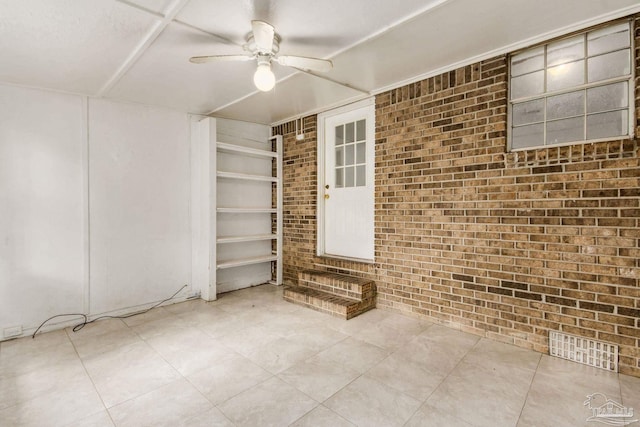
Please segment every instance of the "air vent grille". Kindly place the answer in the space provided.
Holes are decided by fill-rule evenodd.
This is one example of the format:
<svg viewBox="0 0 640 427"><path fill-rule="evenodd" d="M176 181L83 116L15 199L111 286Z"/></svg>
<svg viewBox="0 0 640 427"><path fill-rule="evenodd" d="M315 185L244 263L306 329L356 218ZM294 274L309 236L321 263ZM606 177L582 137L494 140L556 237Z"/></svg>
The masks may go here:
<svg viewBox="0 0 640 427"><path fill-rule="evenodd" d="M552 331L549 334L549 351L550 355L614 372L618 372L618 345L601 342L586 338L574 336L558 332Z"/></svg>

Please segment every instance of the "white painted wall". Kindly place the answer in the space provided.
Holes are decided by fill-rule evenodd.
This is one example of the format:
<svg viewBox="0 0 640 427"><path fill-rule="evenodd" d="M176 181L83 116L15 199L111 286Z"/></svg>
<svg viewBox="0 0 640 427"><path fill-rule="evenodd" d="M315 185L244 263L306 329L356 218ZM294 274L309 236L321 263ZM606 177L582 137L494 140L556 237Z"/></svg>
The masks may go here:
<svg viewBox="0 0 640 427"><path fill-rule="evenodd" d="M190 197L190 161L189 120L186 114L162 109L91 99L89 105L90 247L91 313L100 313L163 299L190 282L191 266L191 239L189 201Z"/></svg>
<svg viewBox="0 0 640 427"><path fill-rule="evenodd" d="M50 316L68 312L96 313L133 311L135 307L164 299L191 281L190 166L189 118L187 114L174 111L0 85L0 340L5 328L22 325L28 333ZM179 295L185 297L191 290L187 289Z"/></svg>
<svg viewBox="0 0 640 427"><path fill-rule="evenodd" d="M85 167L85 139L82 97L4 86L0 86L0 340L5 328L21 325L32 326L55 314L84 311L86 214Z"/></svg>

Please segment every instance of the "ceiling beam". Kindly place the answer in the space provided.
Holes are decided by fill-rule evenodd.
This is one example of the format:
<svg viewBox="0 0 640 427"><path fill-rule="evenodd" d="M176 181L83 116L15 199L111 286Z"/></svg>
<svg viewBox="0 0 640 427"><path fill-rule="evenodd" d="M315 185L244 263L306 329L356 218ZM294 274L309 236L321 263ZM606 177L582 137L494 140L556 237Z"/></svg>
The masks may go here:
<svg viewBox="0 0 640 427"><path fill-rule="evenodd" d="M104 96L128 71L154 42L188 2L190 0L174 0L169 6L165 14L161 15L135 5L125 0L118 0L123 4L132 7L150 14L159 19L152 27L149 31L118 68L115 72L98 91L97 96Z"/></svg>

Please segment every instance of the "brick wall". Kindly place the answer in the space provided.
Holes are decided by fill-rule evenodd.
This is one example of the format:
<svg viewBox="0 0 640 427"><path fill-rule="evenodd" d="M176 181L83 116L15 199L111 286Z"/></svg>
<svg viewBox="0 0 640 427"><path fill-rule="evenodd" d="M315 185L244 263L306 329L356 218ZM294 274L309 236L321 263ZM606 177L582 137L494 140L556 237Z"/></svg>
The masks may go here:
<svg viewBox="0 0 640 427"><path fill-rule="evenodd" d="M310 116L304 121L305 141L297 141L290 123L273 129L285 136L285 279L291 282L299 269L314 268L346 272L375 279L378 288L378 307L428 318L476 334L547 353L548 330L557 330L619 344L621 372L640 377L640 153L637 140L582 144L510 153L506 151L507 57L497 57L384 93L376 96L376 182L375 217L376 261L375 266L315 257L316 219L316 118ZM636 135L640 133L640 17L635 24L636 48Z"/></svg>

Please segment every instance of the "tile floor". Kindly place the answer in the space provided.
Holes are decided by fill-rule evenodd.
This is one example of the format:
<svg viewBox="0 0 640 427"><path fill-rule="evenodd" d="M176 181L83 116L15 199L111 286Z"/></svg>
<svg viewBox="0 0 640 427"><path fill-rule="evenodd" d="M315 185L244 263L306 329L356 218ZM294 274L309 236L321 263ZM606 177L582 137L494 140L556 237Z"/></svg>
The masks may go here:
<svg viewBox="0 0 640 427"><path fill-rule="evenodd" d="M103 320L76 332L61 330L0 344L0 426L289 426L578 426L599 424L586 421L591 412L582 404L588 394L599 392L628 407L640 409L640 379L606 372L470 335L435 324L375 309L347 322L282 301L282 288L266 285L224 295L212 304L196 300L164 307L124 320Z"/></svg>

